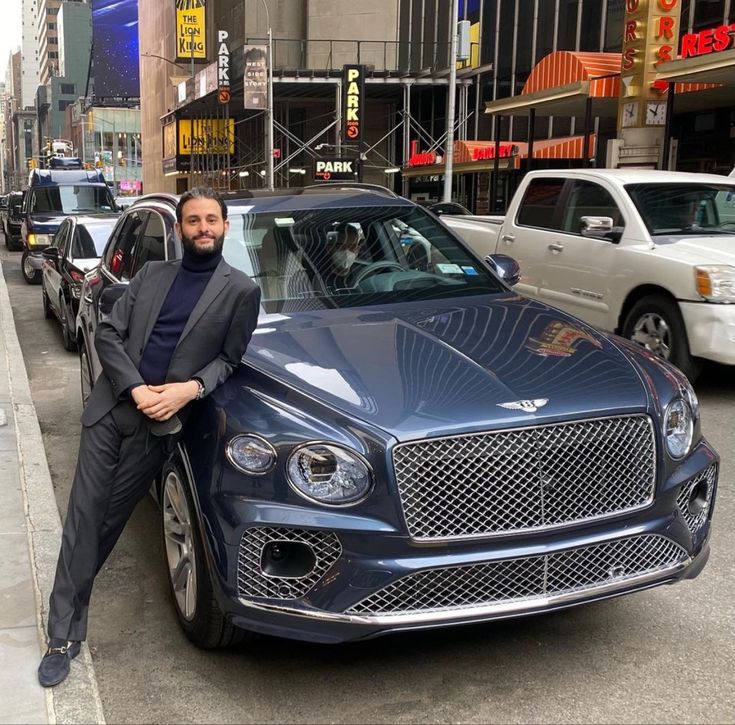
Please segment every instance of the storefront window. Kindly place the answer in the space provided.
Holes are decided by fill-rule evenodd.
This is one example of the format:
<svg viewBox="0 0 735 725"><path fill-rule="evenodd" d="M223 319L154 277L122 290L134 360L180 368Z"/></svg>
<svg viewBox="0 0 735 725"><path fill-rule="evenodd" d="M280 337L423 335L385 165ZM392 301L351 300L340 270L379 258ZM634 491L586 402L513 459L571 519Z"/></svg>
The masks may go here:
<svg viewBox="0 0 735 725"><path fill-rule="evenodd" d="M723 23L724 19L724 4L723 0L697 0L694 9L693 31L696 32L703 29L712 27Z"/></svg>
<svg viewBox="0 0 735 725"><path fill-rule="evenodd" d="M592 3L586 2L582 6L581 29L579 47L579 51L599 51L601 30L603 24L602 7L601 3Z"/></svg>

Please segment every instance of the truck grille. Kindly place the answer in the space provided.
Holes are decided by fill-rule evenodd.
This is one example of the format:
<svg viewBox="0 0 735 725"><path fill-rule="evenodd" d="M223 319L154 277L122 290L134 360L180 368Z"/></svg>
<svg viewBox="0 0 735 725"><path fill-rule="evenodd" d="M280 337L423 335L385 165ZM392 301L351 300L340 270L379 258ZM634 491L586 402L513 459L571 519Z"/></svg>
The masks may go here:
<svg viewBox="0 0 735 725"><path fill-rule="evenodd" d="M653 426L647 415L616 417L425 440L397 445L393 452L395 474L409 535L415 540L441 540L537 530L611 516L641 508L652 502L655 485L655 447Z"/></svg>
<svg viewBox="0 0 735 725"><path fill-rule="evenodd" d="M629 584L633 586L636 580L665 573L678 567L688 560L687 552L672 540L656 535L642 535L563 551L551 554L417 572L403 577L359 602L348 610L347 614L384 616L436 612L473 607L527 603L531 608L536 600L595 592L596 588Z"/></svg>

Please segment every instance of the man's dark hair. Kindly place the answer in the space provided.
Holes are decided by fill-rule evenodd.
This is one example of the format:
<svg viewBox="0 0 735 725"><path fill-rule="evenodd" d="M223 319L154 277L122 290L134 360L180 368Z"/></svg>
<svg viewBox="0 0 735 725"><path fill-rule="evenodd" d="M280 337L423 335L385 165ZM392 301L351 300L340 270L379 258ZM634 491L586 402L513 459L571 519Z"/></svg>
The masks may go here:
<svg viewBox="0 0 735 725"><path fill-rule="evenodd" d="M194 187L183 194L179 200L176 209L176 215L177 221L180 225L182 221L182 210L184 205L192 199L210 199L219 203L221 210L223 220L227 220L227 207L222 197L212 187Z"/></svg>

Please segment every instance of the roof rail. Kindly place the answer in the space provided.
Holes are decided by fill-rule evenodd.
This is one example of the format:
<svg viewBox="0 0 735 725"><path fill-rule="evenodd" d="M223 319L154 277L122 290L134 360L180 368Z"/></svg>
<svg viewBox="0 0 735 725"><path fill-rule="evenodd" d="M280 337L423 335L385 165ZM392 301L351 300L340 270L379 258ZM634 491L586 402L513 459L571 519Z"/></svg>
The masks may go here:
<svg viewBox="0 0 735 725"><path fill-rule="evenodd" d="M305 191L324 189L354 189L372 192L377 192L385 196L392 198L400 198L400 196L385 186L369 183L344 181L342 182L328 182L312 185L307 185L301 188Z"/></svg>

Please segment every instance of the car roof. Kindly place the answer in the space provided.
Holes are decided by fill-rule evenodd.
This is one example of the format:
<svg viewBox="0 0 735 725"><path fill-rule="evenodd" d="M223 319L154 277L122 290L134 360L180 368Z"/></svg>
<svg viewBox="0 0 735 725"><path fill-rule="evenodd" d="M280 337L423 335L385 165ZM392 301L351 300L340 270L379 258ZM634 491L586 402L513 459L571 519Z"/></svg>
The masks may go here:
<svg viewBox="0 0 735 725"><path fill-rule="evenodd" d="M270 191L260 190L246 190L234 192L224 192L222 196L229 209L245 211L272 212L330 208L343 208L381 206L414 207L415 203L397 195L383 187L369 185L333 184L320 185ZM143 195L127 208L129 210L157 202L174 206L178 203L179 195L167 193L158 193Z"/></svg>
<svg viewBox="0 0 735 725"><path fill-rule="evenodd" d="M80 224L86 226L105 225L114 224L121 216L117 213L103 213L95 215L70 215L66 218L70 218L74 220L76 224Z"/></svg>
<svg viewBox="0 0 735 725"><path fill-rule="evenodd" d="M618 184L649 183L676 183L680 184L705 183L732 184L732 179L725 175L648 169L623 168L617 169L604 168L598 169L590 168L578 169L532 171L527 174L529 179L541 176L545 178L552 176L564 178L606 178Z"/></svg>

